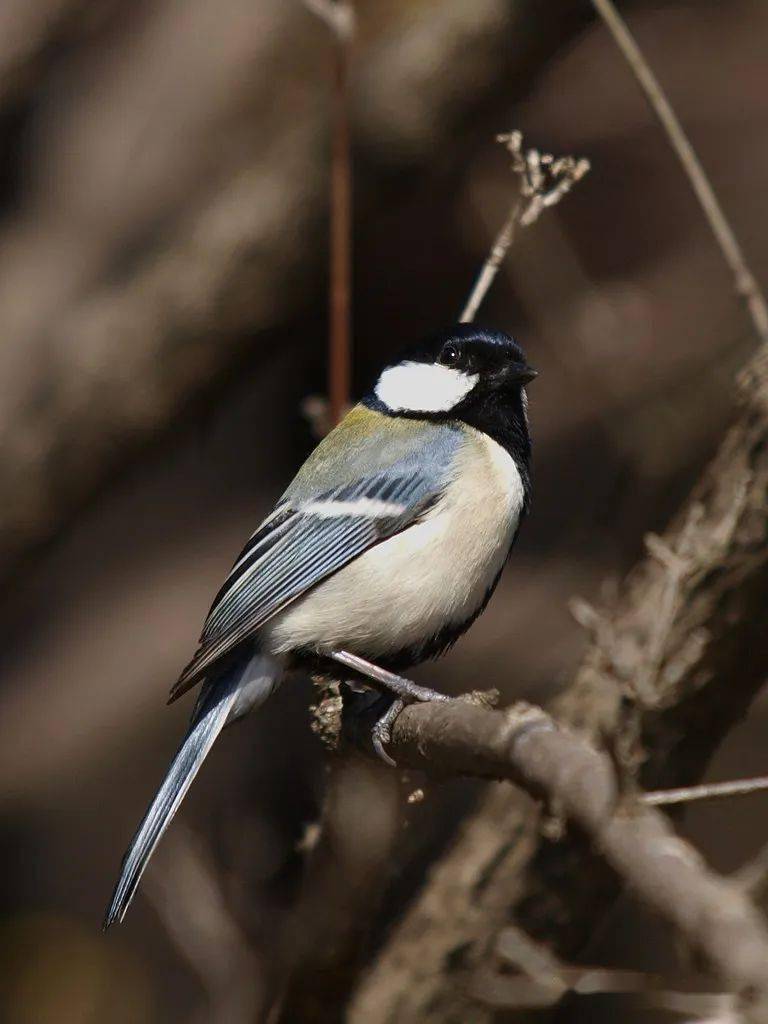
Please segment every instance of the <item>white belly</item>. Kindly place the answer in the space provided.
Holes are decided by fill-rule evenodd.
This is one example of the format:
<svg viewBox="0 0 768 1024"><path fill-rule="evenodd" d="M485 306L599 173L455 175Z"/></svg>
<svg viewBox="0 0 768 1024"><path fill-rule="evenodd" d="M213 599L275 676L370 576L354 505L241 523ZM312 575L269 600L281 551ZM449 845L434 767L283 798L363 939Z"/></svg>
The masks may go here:
<svg viewBox="0 0 768 1024"><path fill-rule="evenodd" d="M450 484L444 496L422 521L372 548L290 606L266 626L263 636L266 646L277 654L304 647L337 646L374 659L424 642L450 624L462 624L478 609L502 566L518 524L524 497L520 475L511 456L489 437L473 430L457 459L457 478L462 484Z"/></svg>

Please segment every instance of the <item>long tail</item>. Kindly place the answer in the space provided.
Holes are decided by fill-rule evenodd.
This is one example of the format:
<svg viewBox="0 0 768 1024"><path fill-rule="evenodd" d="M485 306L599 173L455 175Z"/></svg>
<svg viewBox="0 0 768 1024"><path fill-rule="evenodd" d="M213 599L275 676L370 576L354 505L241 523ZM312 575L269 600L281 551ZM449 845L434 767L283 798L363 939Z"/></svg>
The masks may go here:
<svg viewBox="0 0 768 1024"><path fill-rule="evenodd" d="M104 930L123 919L149 860L223 727L266 699L279 682L279 672L263 664L267 659L257 658L244 671L229 672L206 688L195 709L189 729L169 768L165 778L135 834L123 859L120 875L103 922ZM258 667L258 672L248 671L252 667Z"/></svg>

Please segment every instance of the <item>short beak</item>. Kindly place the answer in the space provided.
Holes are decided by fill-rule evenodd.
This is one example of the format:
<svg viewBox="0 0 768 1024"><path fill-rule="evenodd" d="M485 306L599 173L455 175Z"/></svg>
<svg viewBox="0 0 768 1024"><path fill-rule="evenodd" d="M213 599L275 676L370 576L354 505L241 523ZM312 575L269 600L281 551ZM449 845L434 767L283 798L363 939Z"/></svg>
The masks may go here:
<svg viewBox="0 0 768 1024"><path fill-rule="evenodd" d="M513 379L518 383L524 386L530 383L538 376L538 371L526 364L519 364L514 368L513 375Z"/></svg>

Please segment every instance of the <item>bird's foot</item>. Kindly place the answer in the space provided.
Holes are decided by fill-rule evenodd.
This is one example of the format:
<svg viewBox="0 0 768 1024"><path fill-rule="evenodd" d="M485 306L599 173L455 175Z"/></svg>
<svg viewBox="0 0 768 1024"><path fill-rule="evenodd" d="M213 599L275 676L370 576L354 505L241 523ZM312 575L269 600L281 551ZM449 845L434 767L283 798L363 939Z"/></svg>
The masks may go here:
<svg viewBox="0 0 768 1024"><path fill-rule="evenodd" d="M406 704L415 702L446 701L451 699L446 695L419 685L406 678L391 672L359 656L343 650L329 650L327 656L377 683L379 687L391 693L395 698L390 706L374 726L372 733L373 748L381 759L391 766L396 766L396 762L384 751L384 745L391 741L391 729L395 720Z"/></svg>
<svg viewBox="0 0 768 1024"><path fill-rule="evenodd" d="M378 757L391 767L396 767L396 762L386 751L384 747L391 742L391 732L394 721L405 706L405 702L400 698L395 698L384 713L374 725L371 731L371 739L374 750Z"/></svg>

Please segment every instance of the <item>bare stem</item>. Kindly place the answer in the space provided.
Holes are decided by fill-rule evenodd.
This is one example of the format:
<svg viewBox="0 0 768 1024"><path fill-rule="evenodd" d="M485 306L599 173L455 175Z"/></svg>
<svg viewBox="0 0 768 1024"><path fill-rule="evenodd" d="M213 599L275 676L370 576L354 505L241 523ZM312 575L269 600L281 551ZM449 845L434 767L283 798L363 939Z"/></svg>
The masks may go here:
<svg viewBox="0 0 768 1024"><path fill-rule="evenodd" d="M481 303L491 286L506 255L513 242L516 225L519 213L519 199L511 207L507 217L493 242L489 255L483 265L459 319L463 323L473 321Z"/></svg>
<svg viewBox="0 0 768 1024"><path fill-rule="evenodd" d="M653 791L643 794L642 799L644 803L656 806L661 806L705 800L727 798L745 795L768 790L768 777L764 776L739 780L735 780L670 789Z"/></svg>
<svg viewBox="0 0 768 1024"><path fill-rule="evenodd" d="M329 354L328 385L331 426L339 421L349 405L351 386L351 293L352 263L352 171L349 102L349 70L355 22L352 0L305 0L306 6L330 27L334 40L332 157L331 161L330 206Z"/></svg>
<svg viewBox="0 0 768 1024"><path fill-rule="evenodd" d="M334 424L342 418L349 403L351 383L351 298L352 242L351 234L352 180L350 134L348 101L349 39L338 39L335 48L334 124L331 187L331 219L330 236L331 258L329 362L329 391L331 420Z"/></svg>
<svg viewBox="0 0 768 1024"><path fill-rule="evenodd" d="M681 164L734 279L736 291L744 300L756 333L763 342L768 342L768 303L747 263L745 256L702 165L667 97L625 22L617 10L612 0L592 0L593 5L605 23L634 74Z"/></svg>
<svg viewBox="0 0 768 1024"><path fill-rule="evenodd" d="M630 1005L692 1015L712 1017L724 1007L735 1008L735 998L729 993L700 991L707 983L700 975L677 977L673 989L670 979L658 974L597 966L576 965L561 961L546 944L538 942L515 925L509 924L496 937L492 958L488 958L477 972L468 976L466 983L473 998L494 1010L539 1010L558 1005L566 994L588 996L611 993L629 998Z"/></svg>
<svg viewBox="0 0 768 1024"><path fill-rule="evenodd" d="M503 143L511 157L511 169L517 180L519 191L480 271L459 318L462 323L473 321L479 308L497 275L499 269L514 239L517 224L526 227L534 224L544 210L555 205L589 169L589 161L568 156L556 158L550 154L542 154L536 149L523 150L523 135L519 130L497 136L497 141Z"/></svg>

